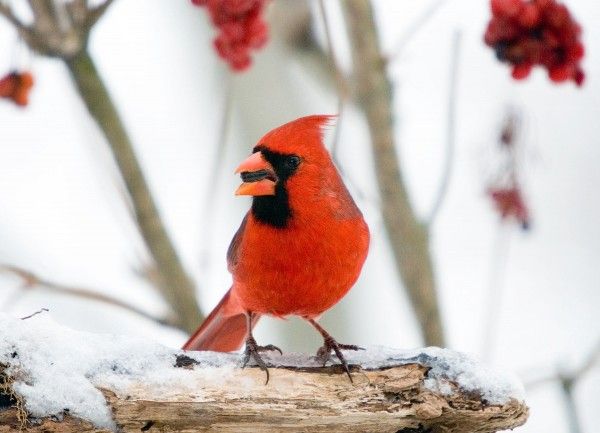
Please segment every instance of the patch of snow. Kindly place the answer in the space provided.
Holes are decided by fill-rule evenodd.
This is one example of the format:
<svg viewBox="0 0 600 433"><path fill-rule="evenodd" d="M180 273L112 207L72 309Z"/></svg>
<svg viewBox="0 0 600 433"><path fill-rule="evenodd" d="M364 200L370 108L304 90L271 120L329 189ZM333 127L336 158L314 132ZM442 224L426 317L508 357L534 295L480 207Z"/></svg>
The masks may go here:
<svg viewBox="0 0 600 433"><path fill-rule="evenodd" d="M525 395L524 387L516 375L505 372L499 372L486 367L473 356L447 349L431 347L407 350L403 350L379 346L372 346L360 351L344 351L347 363L359 365L364 369L375 369L416 363L430 368L424 383L427 388L443 395L450 395L452 391L450 381L459 386L463 391L477 393L490 404L504 404L512 398L523 402ZM313 358L303 354L295 354L287 353L282 356L265 353L264 358L271 366L283 366L314 367L319 365ZM335 357L333 363L338 362Z"/></svg>
<svg viewBox="0 0 600 433"><path fill-rule="evenodd" d="M116 429L110 411L102 394L96 387L109 388L117 392L139 380L159 390L167 391L175 383L183 387L187 385L187 372L180 368L173 368L177 356L180 352L146 340L124 336L78 332L60 325L53 321L48 314L39 314L25 321L0 313L0 364L7 365L6 374L14 379L13 390L25 399L27 412L36 417L55 415L59 416L67 410L70 414L89 421L98 427ZM192 356L210 370L211 366L237 366L238 355L199 353Z"/></svg>
<svg viewBox="0 0 600 433"><path fill-rule="evenodd" d="M60 415L66 411L73 415L89 421L98 427L116 429L110 410L98 388L109 388L118 393L129 389L137 383L142 383L165 395L174 389L189 389L189 393L199 393L197 384L189 381L189 370L174 367L178 355L183 355L183 351L171 349L149 341L125 336L79 332L57 324L48 314L42 314L23 320L0 313L0 364L8 366L5 371L14 381L13 390L24 398L28 412L37 417ZM430 368L425 384L428 389L446 395L452 392L451 381L464 390L478 393L491 404L503 404L511 398L522 400L524 393L522 385L513 377L488 370L466 354L433 347L406 351L381 347L372 347L364 351L346 352L348 362L370 369L403 364L418 363ZM225 354L210 352L186 352L187 356L195 360L202 368L194 369L203 373L202 381L219 381L241 363L239 354ZM318 367L312 355L290 353L282 356L274 355L264 357L273 366Z"/></svg>
<svg viewBox="0 0 600 433"><path fill-rule="evenodd" d="M384 347L371 347L366 351L354 352L346 358L349 363L358 364L367 369L380 367L384 365L393 365L417 363L430 368L425 384L428 389L448 396L452 391L448 382L454 382L464 391L477 393L490 404L503 404L512 398L523 401L525 396L525 389L515 374L495 371L481 364L474 356L452 350L435 347L431 347L409 350L401 350Z"/></svg>

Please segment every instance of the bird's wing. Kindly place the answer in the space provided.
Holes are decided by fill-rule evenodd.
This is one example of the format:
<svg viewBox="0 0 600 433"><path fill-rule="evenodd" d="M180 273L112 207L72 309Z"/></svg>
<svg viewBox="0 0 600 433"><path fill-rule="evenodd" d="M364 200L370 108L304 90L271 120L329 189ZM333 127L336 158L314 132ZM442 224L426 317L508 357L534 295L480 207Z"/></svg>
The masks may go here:
<svg viewBox="0 0 600 433"><path fill-rule="evenodd" d="M233 273L239 259L239 247L241 243L245 230L247 221L249 217L249 213L247 213L242 222L240 226L232 239L227 252L227 256L228 270Z"/></svg>

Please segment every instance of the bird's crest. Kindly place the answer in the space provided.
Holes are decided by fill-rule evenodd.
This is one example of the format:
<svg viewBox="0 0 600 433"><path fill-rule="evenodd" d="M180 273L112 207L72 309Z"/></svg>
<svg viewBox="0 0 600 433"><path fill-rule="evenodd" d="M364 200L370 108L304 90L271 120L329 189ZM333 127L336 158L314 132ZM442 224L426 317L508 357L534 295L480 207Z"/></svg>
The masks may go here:
<svg viewBox="0 0 600 433"><path fill-rule="evenodd" d="M312 115L299 118L278 127L272 130L263 137L257 144L267 146L272 151L283 153L296 153L300 149L309 152L314 149L323 149L323 133L326 128L335 122L337 115Z"/></svg>

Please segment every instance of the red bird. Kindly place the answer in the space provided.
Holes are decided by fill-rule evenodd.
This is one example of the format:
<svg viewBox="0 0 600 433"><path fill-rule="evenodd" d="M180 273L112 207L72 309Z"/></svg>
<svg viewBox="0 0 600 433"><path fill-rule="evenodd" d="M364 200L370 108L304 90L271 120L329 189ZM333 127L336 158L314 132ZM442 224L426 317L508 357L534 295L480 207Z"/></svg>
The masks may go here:
<svg viewBox="0 0 600 433"><path fill-rule="evenodd" d="M210 350L224 352L238 350L245 341L244 366L252 357L269 378L268 369L258 352L281 350L273 345L258 346L252 334L252 329L262 314L280 317L296 315L308 321L324 337L324 344L317 353L317 358L325 364L334 351L352 381L348 367L341 350L359 350L357 346L338 343L315 321L342 298L356 282L367 255L369 244L369 232L368 227L349 193L323 144L321 132L333 116L315 115L301 118L283 125L267 133L253 149L253 154L237 168L243 182L235 194L253 196L252 206L243 220L228 249L228 268L233 277L233 284L221 301L182 348L186 350Z"/></svg>

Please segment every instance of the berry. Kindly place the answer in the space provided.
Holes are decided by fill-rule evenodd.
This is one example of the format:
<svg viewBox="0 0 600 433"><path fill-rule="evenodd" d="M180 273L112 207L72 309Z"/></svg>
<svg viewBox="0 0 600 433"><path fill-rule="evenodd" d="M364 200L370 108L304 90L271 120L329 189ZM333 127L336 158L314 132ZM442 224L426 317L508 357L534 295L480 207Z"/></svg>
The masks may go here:
<svg viewBox="0 0 600 433"><path fill-rule="evenodd" d="M212 22L219 30L213 42L217 54L228 63L231 69L237 72L243 71L249 68L252 62L250 52L263 47L268 40L268 27L262 16L267 0L192 0L193 5L206 7Z"/></svg>
<svg viewBox="0 0 600 433"><path fill-rule="evenodd" d="M551 80L558 83L566 81L574 76L574 72L570 66L571 65L562 65L560 66L556 66L550 69L548 73Z"/></svg>
<svg viewBox="0 0 600 433"><path fill-rule="evenodd" d="M496 15L504 15L512 17L516 16L519 14L522 5L520 0L491 0L491 4L492 12Z"/></svg>
<svg viewBox="0 0 600 433"><path fill-rule="evenodd" d="M529 75L531 71L532 67L532 65L528 63L522 63L524 64L515 65L513 68L512 73L512 77L517 80L521 80L527 78Z"/></svg>
<svg viewBox="0 0 600 433"><path fill-rule="evenodd" d="M580 86L582 85L585 79L585 74L580 68L576 69L574 79L577 85Z"/></svg>
<svg viewBox="0 0 600 433"><path fill-rule="evenodd" d="M518 21L521 26L525 28L533 28L540 23L540 12L538 8L533 4L529 3L524 6L522 12L518 17Z"/></svg>
<svg viewBox="0 0 600 433"><path fill-rule="evenodd" d="M501 61L512 65L512 77L520 81L528 76L532 67L538 65L546 69L551 80L557 84L571 80L581 87L586 76L580 66L580 62L584 56L585 50L581 40L581 28L571 15L567 7L556 0L490 0L492 15L484 36L484 42L495 50L497 58Z"/></svg>
<svg viewBox="0 0 600 433"><path fill-rule="evenodd" d="M530 224L530 219L529 212L524 200L520 189L517 184L509 187L505 187L489 188L487 191L488 196L491 198L502 219L505 220L512 218L521 224L522 228L525 229L529 228Z"/></svg>
<svg viewBox="0 0 600 433"><path fill-rule="evenodd" d="M0 98L10 99L16 104L23 107L29 104L28 103L29 93L34 83L33 77L31 73L26 71L22 72L12 71L0 79Z"/></svg>

